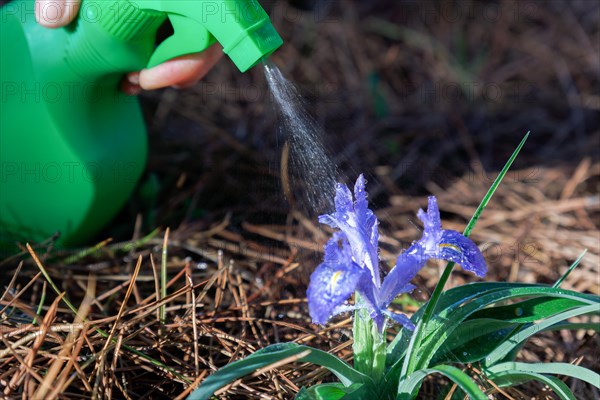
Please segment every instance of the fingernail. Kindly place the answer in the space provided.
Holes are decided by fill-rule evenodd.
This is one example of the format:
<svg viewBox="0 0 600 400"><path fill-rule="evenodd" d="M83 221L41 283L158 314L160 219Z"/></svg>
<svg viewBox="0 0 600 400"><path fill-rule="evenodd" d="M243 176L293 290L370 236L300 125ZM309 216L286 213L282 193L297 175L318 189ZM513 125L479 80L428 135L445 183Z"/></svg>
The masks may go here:
<svg viewBox="0 0 600 400"><path fill-rule="evenodd" d="M135 71L137 72L132 72L127 75L127 79L131 84L135 85L139 85L140 81L139 75L140 75L139 71Z"/></svg>
<svg viewBox="0 0 600 400"><path fill-rule="evenodd" d="M138 76L139 81L141 82L140 86L145 90L152 90L160 88L165 86L161 84L161 71L165 68L163 67L164 63L149 69L143 69Z"/></svg>
<svg viewBox="0 0 600 400"><path fill-rule="evenodd" d="M38 0L35 7L35 14L37 22L41 25L46 27L53 28L60 27L66 25L77 16L80 1L76 0Z"/></svg>

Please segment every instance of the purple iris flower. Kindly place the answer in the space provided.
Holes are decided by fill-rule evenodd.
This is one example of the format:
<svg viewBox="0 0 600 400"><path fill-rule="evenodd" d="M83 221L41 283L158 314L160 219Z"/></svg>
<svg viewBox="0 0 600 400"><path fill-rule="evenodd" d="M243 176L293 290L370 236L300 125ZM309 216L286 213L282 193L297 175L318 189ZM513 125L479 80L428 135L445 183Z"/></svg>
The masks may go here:
<svg viewBox="0 0 600 400"><path fill-rule="evenodd" d="M380 275L378 251L378 219L368 207L364 176L360 175L354 187L354 199L349 189L343 184L336 185L335 206L335 213L320 216L318 221L337 229L325 246L324 260L312 274L307 293L309 310L313 323L324 324L334 315L359 308L366 308L381 332L384 328L387 317L409 329L414 329L414 325L405 315L393 313L387 309L389 305L399 294L411 291L415 288L410 282L429 259L433 258L453 261L480 277L484 277L487 270L483 256L477 247L472 241L456 231L442 229L437 201L434 196L429 197L427 213L420 209L417 215L424 225L423 237L398 256L394 267L382 282ZM359 292L362 300L357 304L349 306L346 302L353 292Z"/></svg>

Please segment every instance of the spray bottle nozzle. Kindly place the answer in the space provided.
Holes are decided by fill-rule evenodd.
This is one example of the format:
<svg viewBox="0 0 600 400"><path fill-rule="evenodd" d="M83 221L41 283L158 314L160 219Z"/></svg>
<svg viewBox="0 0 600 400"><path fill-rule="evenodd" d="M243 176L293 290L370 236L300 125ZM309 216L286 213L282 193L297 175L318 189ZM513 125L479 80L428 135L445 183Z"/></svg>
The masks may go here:
<svg viewBox="0 0 600 400"><path fill-rule="evenodd" d="M99 2L107 17L102 17L100 22L105 31L112 36L127 42L134 42L146 34L154 34L165 18L169 19L173 27L174 33L157 47L152 54L147 66L152 67L175 57L203 51L217 40L222 45L224 51L236 65L240 71L244 72L278 48L283 42L271 23L267 14L256 0L120 0L106 1Z"/></svg>

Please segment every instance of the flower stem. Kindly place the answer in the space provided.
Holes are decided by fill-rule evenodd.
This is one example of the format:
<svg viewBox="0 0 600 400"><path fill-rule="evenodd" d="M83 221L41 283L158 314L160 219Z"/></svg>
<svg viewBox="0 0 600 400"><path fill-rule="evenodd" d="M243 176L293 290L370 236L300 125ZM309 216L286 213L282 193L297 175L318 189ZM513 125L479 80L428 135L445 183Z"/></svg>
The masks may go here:
<svg viewBox="0 0 600 400"><path fill-rule="evenodd" d="M360 372L368 376L377 384L383 379L385 372L386 346L384 334L380 331L366 309L359 308L354 311L353 338L354 368ZM355 294L356 303L359 304L362 300L360 294Z"/></svg>

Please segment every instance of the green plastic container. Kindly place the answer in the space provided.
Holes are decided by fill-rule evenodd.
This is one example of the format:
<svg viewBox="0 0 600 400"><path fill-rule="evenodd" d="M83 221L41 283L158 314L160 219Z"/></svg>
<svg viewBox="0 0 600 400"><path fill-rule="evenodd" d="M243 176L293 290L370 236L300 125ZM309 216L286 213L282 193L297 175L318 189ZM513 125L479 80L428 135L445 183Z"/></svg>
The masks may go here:
<svg viewBox="0 0 600 400"><path fill-rule="evenodd" d="M242 73L283 44L265 12L255 0L83 0L78 17L70 26L58 29L43 28L34 21L34 0L17 0L5 5L0 11L0 77L1 81L0 152L0 242L3 248L18 241L38 242L60 232L59 245L82 244L111 220L132 193L145 167L147 152L146 130L137 99L120 94L119 82L124 73L157 65L174 57L202 51L217 40ZM155 48L156 31L168 17L175 33Z"/></svg>

